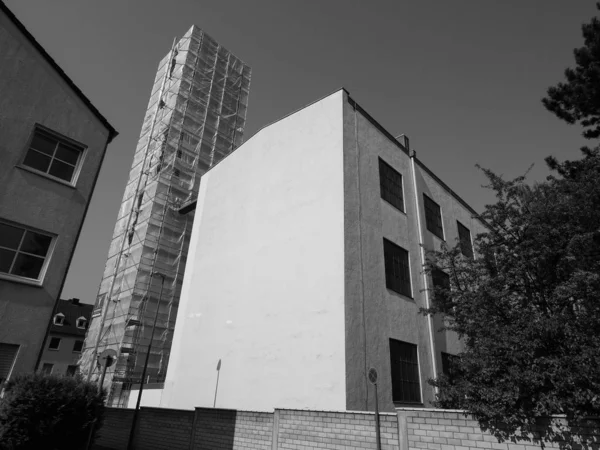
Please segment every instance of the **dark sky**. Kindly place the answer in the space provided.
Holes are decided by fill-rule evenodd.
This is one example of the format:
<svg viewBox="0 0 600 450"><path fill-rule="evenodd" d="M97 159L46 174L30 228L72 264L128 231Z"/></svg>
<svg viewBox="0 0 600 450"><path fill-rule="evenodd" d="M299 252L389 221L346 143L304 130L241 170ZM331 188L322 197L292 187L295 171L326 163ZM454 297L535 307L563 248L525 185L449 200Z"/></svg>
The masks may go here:
<svg viewBox="0 0 600 450"><path fill-rule="evenodd" d="M562 80L564 68L573 64L572 48L582 45L581 24L597 13L593 1L575 0L419 0L360 1L356 0L99 0L5 0L8 6L121 134L110 144L66 283L62 298L76 297L93 304L101 278L110 240L158 62L169 49L174 37L179 37L195 23L253 68L246 133L250 137L257 129L341 87L348 89L353 98L394 135L406 132L420 159L478 211L494 198L481 185L486 181L474 166L476 162L508 177L522 174L531 164L536 164L530 175L532 181L546 177L544 157L551 154L561 159L579 157L578 149L583 143L580 127L564 124L544 109L540 101L547 87Z"/></svg>

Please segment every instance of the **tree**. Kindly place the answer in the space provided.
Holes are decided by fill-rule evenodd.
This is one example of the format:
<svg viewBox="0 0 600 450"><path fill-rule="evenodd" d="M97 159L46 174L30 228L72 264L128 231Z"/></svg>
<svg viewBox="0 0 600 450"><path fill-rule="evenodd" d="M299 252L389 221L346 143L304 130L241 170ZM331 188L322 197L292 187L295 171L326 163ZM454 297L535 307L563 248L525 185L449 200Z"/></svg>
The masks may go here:
<svg viewBox="0 0 600 450"><path fill-rule="evenodd" d="M566 83L560 83L554 87L550 87L547 92L547 97L542 100L545 107L563 120L571 124L578 122L585 128L583 135L589 139L600 137L600 21L595 16L591 22L582 26L584 41L584 46L574 50L576 65L575 69L569 68L565 70ZM597 3L597 8L600 9L600 3Z"/></svg>
<svg viewBox="0 0 600 450"><path fill-rule="evenodd" d="M78 377L64 377L53 375L38 374L21 374L8 381L5 387L4 396L0 401L0 449L15 450L59 449L64 450L85 448L88 439L91 425L95 422L95 432L101 427L104 413L104 393L98 393L96 384L86 382Z"/></svg>
<svg viewBox="0 0 600 450"><path fill-rule="evenodd" d="M452 372L429 382L441 389L436 407L465 409L501 440L526 438L531 433L542 442L566 437L584 423L587 416L600 414L600 150L584 149L584 159L560 163L549 157L547 161L553 173L546 181L530 186L523 177L508 181L488 170L483 170L496 194L497 203L487 206L481 217L490 229L475 238L476 260L461 255L460 245L429 254L428 271L443 269L450 277L450 288L435 287L431 309L422 312L445 315L445 328L457 332L464 342L465 349L453 363ZM550 426L546 417L564 413L567 426L559 433Z"/></svg>

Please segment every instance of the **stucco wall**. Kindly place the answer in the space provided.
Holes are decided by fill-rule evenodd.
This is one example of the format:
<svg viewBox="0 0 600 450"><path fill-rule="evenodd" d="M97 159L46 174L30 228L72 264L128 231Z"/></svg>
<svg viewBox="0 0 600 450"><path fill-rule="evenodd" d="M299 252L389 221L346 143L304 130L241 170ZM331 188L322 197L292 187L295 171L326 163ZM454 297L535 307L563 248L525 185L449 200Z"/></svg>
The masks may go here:
<svg viewBox="0 0 600 450"><path fill-rule="evenodd" d="M66 83L39 54L1 11L0 14L0 178L2 185L0 192L0 218L39 229L58 236L51 260L41 287L0 279L0 342L17 344L21 347L12 374L33 369L54 304L60 293L68 266L101 163L105 150L109 132L74 93ZM88 150L75 188L57 182L17 167L24 157L26 147L36 122L88 146Z"/></svg>
<svg viewBox="0 0 600 450"><path fill-rule="evenodd" d="M83 336L74 336L66 334L54 333L50 333L45 345L40 364L40 369L44 363L50 363L54 365L52 374L65 375L69 365L76 365L81 354L81 352L74 352L73 350L75 342L84 340ZM52 350L48 348L52 337L56 337L61 339L58 350Z"/></svg>
<svg viewBox="0 0 600 450"><path fill-rule="evenodd" d="M344 246L342 131L342 90L262 130L202 178L172 350L161 406L176 408L213 405L218 360L222 358L217 407L270 410L274 407L331 409L345 409Z"/></svg>

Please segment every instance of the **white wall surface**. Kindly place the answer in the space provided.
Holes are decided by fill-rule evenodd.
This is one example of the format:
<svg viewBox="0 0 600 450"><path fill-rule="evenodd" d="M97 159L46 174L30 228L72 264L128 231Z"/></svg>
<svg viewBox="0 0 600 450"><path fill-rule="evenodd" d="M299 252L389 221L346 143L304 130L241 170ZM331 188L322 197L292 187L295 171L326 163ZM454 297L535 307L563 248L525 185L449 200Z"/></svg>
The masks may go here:
<svg viewBox="0 0 600 450"><path fill-rule="evenodd" d="M140 406L145 407L158 407L160 404L163 391L162 389L149 389L145 388L142 394L142 397L140 402ZM135 408L138 399L139 389L132 389L129 396L128 401L127 408Z"/></svg>
<svg viewBox="0 0 600 450"><path fill-rule="evenodd" d="M345 410L344 250L342 111L343 91L337 92L262 130L202 178L198 202L169 366L161 406L174 409L213 406L218 360L222 360L216 407L272 411L276 407Z"/></svg>

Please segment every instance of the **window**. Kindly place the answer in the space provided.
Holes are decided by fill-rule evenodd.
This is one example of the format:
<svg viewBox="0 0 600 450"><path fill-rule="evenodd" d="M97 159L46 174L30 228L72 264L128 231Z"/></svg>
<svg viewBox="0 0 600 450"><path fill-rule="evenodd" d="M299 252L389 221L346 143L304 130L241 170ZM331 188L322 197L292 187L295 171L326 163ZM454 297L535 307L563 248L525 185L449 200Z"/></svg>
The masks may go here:
<svg viewBox="0 0 600 450"><path fill-rule="evenodd" d="M62 313L59 313L54 316L54 320L53 321L54 325L63 326L65 317Z"/></svg>
<svg viewBox="0 0 600 450"><path fill-rule="evenodd" d="M458 230L461 253L465 256L469 258L473 258L473 251L470 230L459 222L457 221Z"/></svg>
<svg viewBox="0 0 600 450"><path fill-rule="evenodd" d="M52 373L53 367L54 365L50 363L44 363L42 367L41 372L45 374L50 374Z"/></svg>
<svg viewBox="0 0 600 450"><path fill-rule="evenodd" d="M29 148L23 161L23 165L34 169L65 181L69 183L73 183L84 150L83 146L73 143L70 139L60 136L53 132L37 127L35 131Z"/></svg>
<svg viewBox="0 0 600 450"><path fill-rule="evenodd" d="M455 368L458 362L458 356L443 352L441 352L442 360L442 373L451 378L455 371Z"/></svg>
<svg viewBox="0 0 600 450"><path fill-rule="evenodd" d="M73 352L81 352L83 348L84 342L85 341L77 340L76 340L73 347Z"/></svg>
<svg viewBox="0 0 600 450"><path fill-rule="evenodd" d="M76 327L80 329L86 329L87 327L87 319L84 317L79 317L76 321Z"/></svg>
<svg viewBox="0 0 600 450"><path fill-rule="evenodd" d="M50 342L48 348L51 350L58 350L60 345L61 339L62 338L52 337L50 340Z"/></svg>
<svg viewBox="0 0 600 450"><path fill-rule="evenodd" d="M421 403L419 369L418 364L417 347L416 345L392 339L390 339L390 352L392 380L392 390L393 402L406 403Z"/></svg>
<svg viewBox="0 0 600 450"><path fill-rule="evenodd" d="M68 365L66 373L67 376L75 376L77 372L78 368L78 366L76 365Z"/></svg>
<svg viewBox="0 0 600 450"><path fill-rule="evenodd" d="M386 283L386 287L393 291L412 298L410 275L410 269L409 265L408 252L400 247L384 238L384 259Z"/></svg>
<svg viewBox="0 0 600 450"><path fill-rule="evenodd" d="M10 375L19 349L19 345L14 344L0 343L0 385L8 379Z"/></svg>
<svg viewBox="0 0 600 450"><path fill-rule="evenodd" d="M40 281L43 276L44 268L47 262L53 240L51 236L33 231L22 227L0 222L0 273L35 280Z"/></svg>
<svg viewBox="0 0 600 450"><path fill-rule="evenodd" d="M180 170L178 169L174 169L173 172L174 177L180 177Z"/></svg>
<svg viewBox="0 0 600 450"><path fill-rule="evenodd" d="M444 239L441 211L439 205L430 198L427 195L423 194L424 200L426 223L427 229L442 240Z"/></svg>
<svg viewBox="0 0 600 450"><path fill-rule="evenodd" d="M389 165L380 158L379 161L379 166L380 186L381 198L383 199L398 209L404 212L402 180L402 176Z"/></svg>
<svg viewBox="0 0 600 450"><path fill-rule="evenodd" d="M451 285L450 280L450 276L446 273L440 269L436 268L431 272L434 289L441 289L450 290ZM444 301L448 299L447 294L437 293L437 295L434 291L434 301L437 296L441 296L440 300Z"/></svg>

